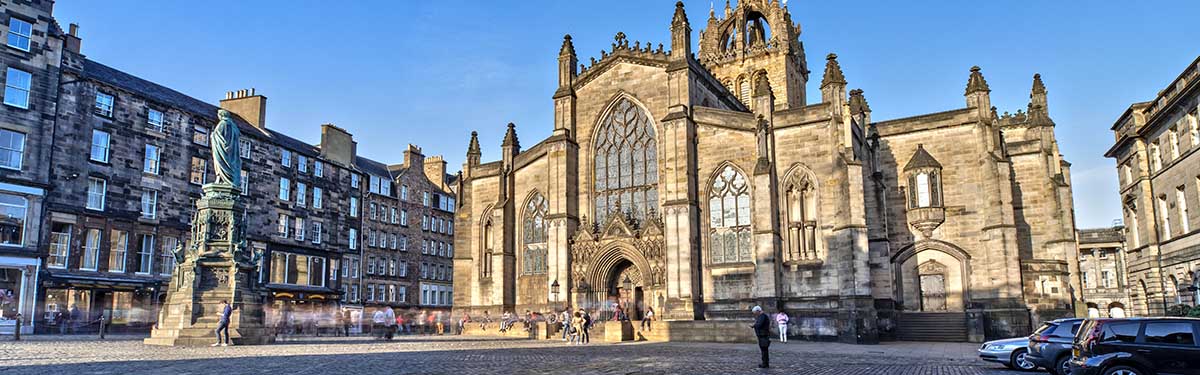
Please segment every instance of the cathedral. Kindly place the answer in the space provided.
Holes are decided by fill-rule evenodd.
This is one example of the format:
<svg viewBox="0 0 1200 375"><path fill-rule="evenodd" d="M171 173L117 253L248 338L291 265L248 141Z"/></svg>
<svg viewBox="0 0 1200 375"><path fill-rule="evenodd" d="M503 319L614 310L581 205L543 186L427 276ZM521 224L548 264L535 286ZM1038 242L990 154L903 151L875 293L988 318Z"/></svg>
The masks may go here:
<svg viewBox="0 0 1200 375"><path fill-rule="evenodd" d="M857 343L896 339L970 340L1026 334L1043 320L1074 315L1079 285L1069 165L1059 154L1042 79L1034 74L1027 110L1000 115L990 102L990 89L979 66L968 69L962 107L941 112L888 120L873 119L863 90L851 89L834 53L823 57L821 72L810 71L798 25L780 0L746 0L711 11L693 51L692 27L680 2L675 5L668 48L631 41L618 32L610 50L581 65L568 34L558 55L553 131L550 137L523 148L514 125L509 123L499 161L481 162L481 145L472 134L459 186L453 303L456 316L587 308L607 318L618 305L635 321L652 309L663 323L749 319L752 305L792 315L791 336ZM805 102L810 78L817 81L821 102Z"/></svg>

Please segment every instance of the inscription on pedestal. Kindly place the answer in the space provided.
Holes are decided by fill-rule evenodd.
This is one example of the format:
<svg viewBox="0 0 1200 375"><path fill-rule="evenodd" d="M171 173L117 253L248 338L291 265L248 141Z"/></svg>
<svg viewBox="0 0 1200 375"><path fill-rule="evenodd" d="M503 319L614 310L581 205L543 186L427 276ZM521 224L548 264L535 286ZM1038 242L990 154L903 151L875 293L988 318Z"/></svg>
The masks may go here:
<svg viewBox="0 0 1200 375"><path fill-rule="evenodd" d="M199 289L202 291L206 291L213 290L228 284L229 280L229 271L225 269L202 268L201 279Z"/></svg>

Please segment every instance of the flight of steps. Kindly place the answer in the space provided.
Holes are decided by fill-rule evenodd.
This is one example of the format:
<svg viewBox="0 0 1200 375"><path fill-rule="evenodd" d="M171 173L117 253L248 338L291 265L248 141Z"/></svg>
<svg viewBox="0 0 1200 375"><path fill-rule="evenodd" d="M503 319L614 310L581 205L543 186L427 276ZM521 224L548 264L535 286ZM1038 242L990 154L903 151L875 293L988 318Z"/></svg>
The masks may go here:
<svg viewBox="0 0 1200 375"><path fill-rule="evenodd" d="M931 341L964 342L968 340L968 332L965 312L906 312L899 315L897 325L897 338L902 341Z"/></svg>

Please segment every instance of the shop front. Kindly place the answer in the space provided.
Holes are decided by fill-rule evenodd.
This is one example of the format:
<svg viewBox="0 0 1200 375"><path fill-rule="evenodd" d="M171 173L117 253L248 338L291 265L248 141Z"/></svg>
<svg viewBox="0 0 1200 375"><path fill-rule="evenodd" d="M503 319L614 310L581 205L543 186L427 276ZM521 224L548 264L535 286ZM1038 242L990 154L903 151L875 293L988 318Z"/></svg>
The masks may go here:
<svg viewBox="0 0 1200 375"><path fill-rule="evenodd" d="M334 335L340 327L337 314L341 312L340 299L340 292L321 287L311 287L291 285L268 284L270 300L266 308L267 324L274 327L280 335Z"/></svg>
<svg viewBox="0 0 1200 375"><path fill-rule="evenodd" d="M62 275L48 277L44 287L44 303L40 316L39 332L60 334L97 333L103 317L106 333L147 333L156 322L159 308L166 295L160 280L94 278L84 276Z"/></svg>
<svg viewBox="0 0 1200 375"><path fill-rule="evenodd" d="M37 283L39 260L35 258L0 256L0 335L11 335L17 330L18 314L21 321L20 329L23 334L31 334L34 330L34 309L37 293Z"/></svg>

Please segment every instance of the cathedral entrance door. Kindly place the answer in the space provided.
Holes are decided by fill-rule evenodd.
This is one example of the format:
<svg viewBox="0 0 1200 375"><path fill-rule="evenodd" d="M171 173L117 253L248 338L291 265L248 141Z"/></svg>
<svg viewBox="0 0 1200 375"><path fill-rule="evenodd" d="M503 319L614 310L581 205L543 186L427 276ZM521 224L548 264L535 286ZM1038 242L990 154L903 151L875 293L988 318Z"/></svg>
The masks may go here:
<svg viewBox="0 0 1200 375"><path fill-rule="evenodd" d="M945 280L944 274L933 274L931 275L920 275L920 282L921 304L922 311L947 311Z"/></svg>
<svg viewBox="0 0 1200 375"><path fill-rule="evenodd" d="M615 312L615 305L619 305L632 320L640 319L644 307L642 287L642 277L637 267L627 260L620 260L612 269L606 282L607 296L609 302L602 311L606 310L611 313L603 314L609 319Z"/></svg>

